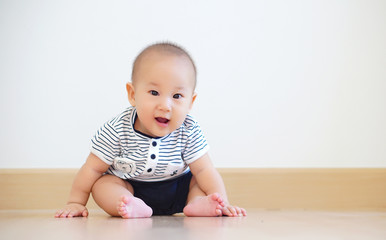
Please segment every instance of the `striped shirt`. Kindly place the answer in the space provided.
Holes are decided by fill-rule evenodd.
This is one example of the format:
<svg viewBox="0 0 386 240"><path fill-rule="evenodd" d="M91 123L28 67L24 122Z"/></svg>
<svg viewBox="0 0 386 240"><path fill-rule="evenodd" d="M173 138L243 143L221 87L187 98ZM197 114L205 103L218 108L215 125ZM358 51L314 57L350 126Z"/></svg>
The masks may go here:
<svg viewBox="0 0 386 240"><path fill-rule="evenodd" d="M209 146L198 123L194 120L192 116L188 115L183 123L179 128L168 135L160 138L152 138L134 130L134 123L137 117L136 111L136 107L129 107L123 112L103 125L96 133L92 140L91 152L110 166L106 173L114 175L124 179L128 179L149 182L168 180L189 172L188 165L203 156L209 150Z"/></svg>

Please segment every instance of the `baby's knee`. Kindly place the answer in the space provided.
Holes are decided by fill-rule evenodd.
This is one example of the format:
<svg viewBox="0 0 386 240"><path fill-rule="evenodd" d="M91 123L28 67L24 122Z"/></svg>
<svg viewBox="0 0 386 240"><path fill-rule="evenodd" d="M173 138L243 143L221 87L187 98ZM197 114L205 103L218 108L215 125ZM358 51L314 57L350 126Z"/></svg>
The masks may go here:
<svg viewBox="0 0 386 240"><path fill-rule="evenodd" d="M123 187L130 191L131 192L133 191L132 186L126 181L118 177L113 175L105 174L96 181L93 186L91 190L92 194L93 193L96 191L101 190L102 192L108 188L110 189L114 187L115 186Z"/></svg>
<svg viewBox="0 0 386 240"><path fill-rule="evenodd" d="M122 180L115 176L107 174L106 174L102 176L94 183L94 184L92 188L92 192L93 191L98 188L107 184L112 184L116 183L121 184Z"/></svg>

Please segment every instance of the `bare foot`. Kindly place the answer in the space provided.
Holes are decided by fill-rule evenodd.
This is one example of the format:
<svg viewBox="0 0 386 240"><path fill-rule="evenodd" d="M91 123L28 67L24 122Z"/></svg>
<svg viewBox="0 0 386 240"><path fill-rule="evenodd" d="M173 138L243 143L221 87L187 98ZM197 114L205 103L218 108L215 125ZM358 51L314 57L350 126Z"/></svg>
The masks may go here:
<svg viewBox="0 0 386 240"><path fill-rule="evenodd" d="M131 196L132 197L126 196L122 196L118 204L117 208L118 212L122 217L123 218L144 218L151 217L153 212L151 208L144 203L141 199Z"/></svg>
<svg viewBox="0 0 386 240"><path fill-rule="evenodd" d="M186 216L207 217L221 216L222 214L222 210L221 210L225 205L222 199L217 192L216 193L208 195L209 196L198 197L194 199L185 207L183 211Z"/></svg>

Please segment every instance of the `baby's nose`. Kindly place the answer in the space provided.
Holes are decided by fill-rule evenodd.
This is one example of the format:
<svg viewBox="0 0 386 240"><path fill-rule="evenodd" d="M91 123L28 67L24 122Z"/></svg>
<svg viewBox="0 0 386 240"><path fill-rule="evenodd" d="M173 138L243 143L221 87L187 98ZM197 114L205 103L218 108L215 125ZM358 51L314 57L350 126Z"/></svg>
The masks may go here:
<svg viewBox="0 0 386 240"><path fill-rule="evenodd" d="M159 104L159 108L164 111L170 111L172 107L172 100L169 98L163 98Z"/></svg>

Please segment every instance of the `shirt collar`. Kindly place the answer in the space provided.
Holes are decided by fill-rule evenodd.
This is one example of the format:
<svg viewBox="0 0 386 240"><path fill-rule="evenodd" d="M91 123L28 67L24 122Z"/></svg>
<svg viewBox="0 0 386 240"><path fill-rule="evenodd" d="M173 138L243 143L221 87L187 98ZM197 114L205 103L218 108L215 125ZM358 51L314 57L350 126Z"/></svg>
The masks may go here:
<svg viewBox="0 0 386 240"><path fill-rule="evenodd" d="M143 139L153 139L162 140L168 137L170 134L167 135L162 137L152 137L135 129L134 127L135 121L136 121L138 117L136 108L134 107L131 108L133 109L130 117L131 121L130 129L132 133L138 137L142 138Z"/></svg>

